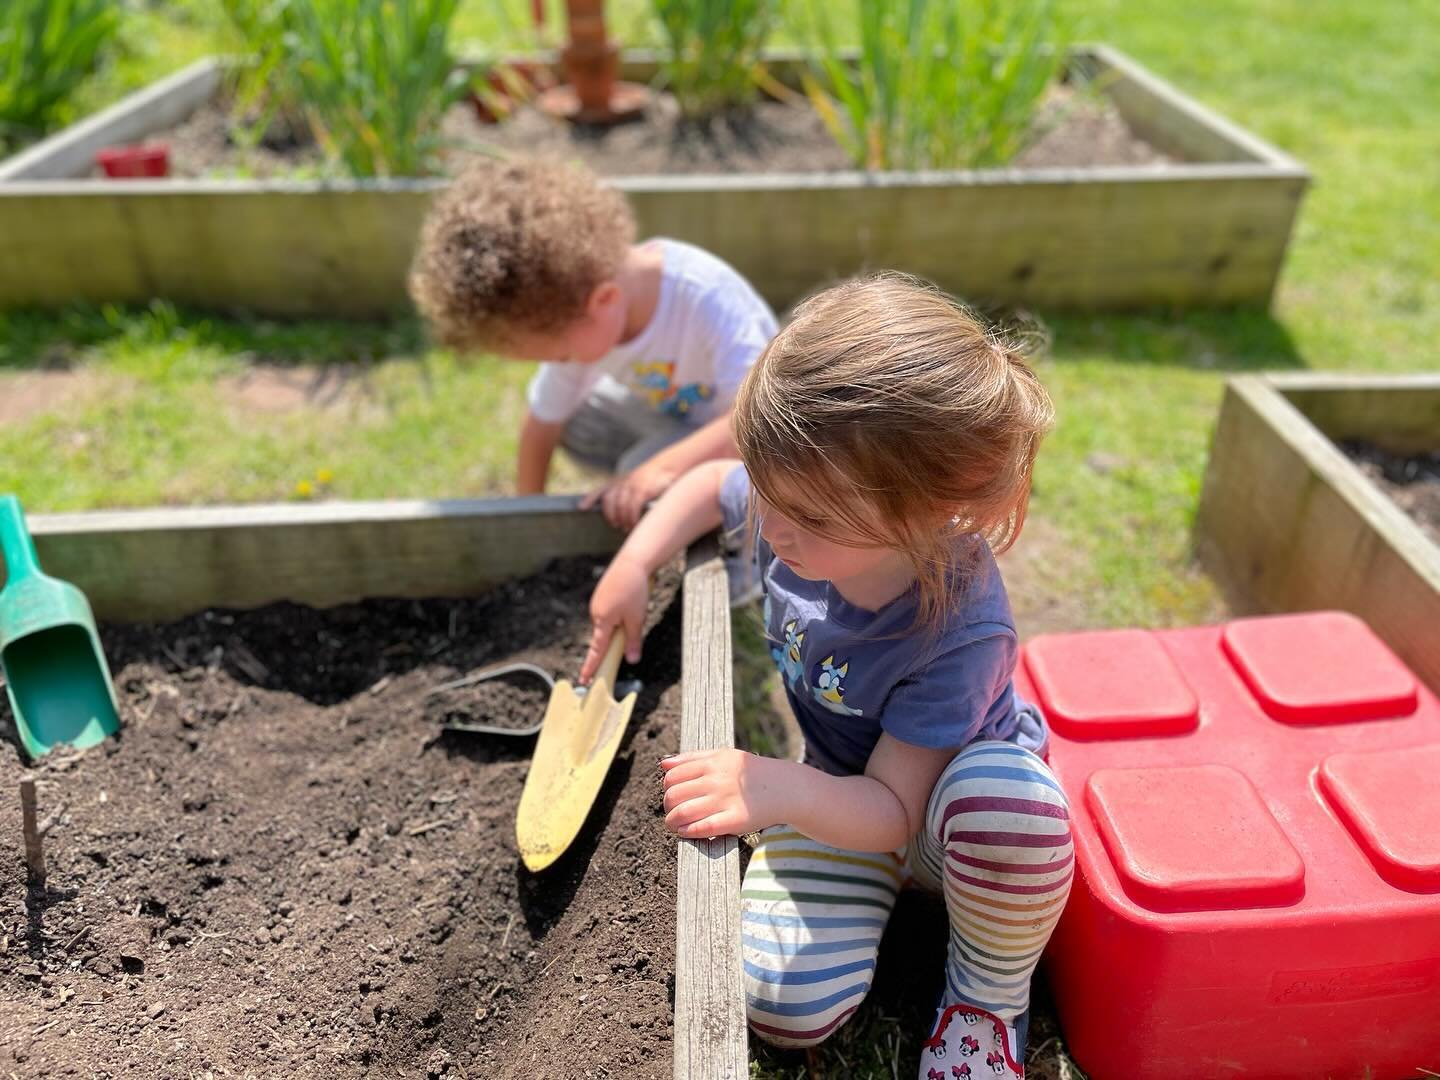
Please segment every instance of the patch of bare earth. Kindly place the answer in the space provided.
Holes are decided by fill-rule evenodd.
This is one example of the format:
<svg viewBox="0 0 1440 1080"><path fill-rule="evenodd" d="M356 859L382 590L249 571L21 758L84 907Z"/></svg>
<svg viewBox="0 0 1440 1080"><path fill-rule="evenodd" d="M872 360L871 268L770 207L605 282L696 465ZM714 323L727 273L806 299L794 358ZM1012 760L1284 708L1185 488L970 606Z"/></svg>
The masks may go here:
<svg viewBox="0 0 1440 1080"><path fill-rule="evenodd" d="M366 371L351 364L304 365L286 366L256 364L240 375L227 377L219 381L219 390L223 401L243 413L269 415L281 415L308 409L322 411L358 405L370 398L369 382Z"/></svg>
<svg viewBox="0 0 1440 1080"><path fill-rule="evenodd" d="M999 563L1011 604L1016 627L1024 641L1039 634L1081 630L1096 626L1085 595L1077 589L1077 580L1083 580L1084 557L1062 534L1055 524L1043 518L1030 516L1016 544L1000 558Z"/></svg>
<svg viewBox="0 0 1440 1080"><path fill-rule="evenodd" d="M0 424L18 424L77 404L86 399L99 381L96 375L83 369L70 370L42 370L0 374Z"/></svg>

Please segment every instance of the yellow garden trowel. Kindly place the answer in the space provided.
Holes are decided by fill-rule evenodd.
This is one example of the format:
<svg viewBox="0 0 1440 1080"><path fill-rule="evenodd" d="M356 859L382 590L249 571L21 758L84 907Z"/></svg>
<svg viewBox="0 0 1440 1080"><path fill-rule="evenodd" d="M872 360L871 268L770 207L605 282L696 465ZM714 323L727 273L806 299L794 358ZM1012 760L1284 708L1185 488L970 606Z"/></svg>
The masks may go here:
<svg viewBox="0 0 1440 1080"><path fill-rule="evenodd" d="M600 790L632 714L637 695L632 691L617 703L612 694L625 643L623 631L617 628L590 687L577 689L567 680L557 680L549 700L518 809L516 824L518 846L525 865L531 871L540 871L560 857L579 833Z"/></svg>

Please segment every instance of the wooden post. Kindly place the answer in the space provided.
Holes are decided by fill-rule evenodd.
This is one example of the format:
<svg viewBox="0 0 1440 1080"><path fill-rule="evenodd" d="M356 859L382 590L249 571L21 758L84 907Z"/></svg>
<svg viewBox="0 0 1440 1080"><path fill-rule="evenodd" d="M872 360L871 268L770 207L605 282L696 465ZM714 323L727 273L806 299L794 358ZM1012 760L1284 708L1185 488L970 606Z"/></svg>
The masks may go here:
<svg viewBox="0 0 1440 1080"><path fill-rule="evenodd" d="M36 785L33 776L27 775L20 780L20 796L21 800L26 862L29 882L36 887L43 889L45 884L46 876L41 833L37 822L36 805Z"/></svg>

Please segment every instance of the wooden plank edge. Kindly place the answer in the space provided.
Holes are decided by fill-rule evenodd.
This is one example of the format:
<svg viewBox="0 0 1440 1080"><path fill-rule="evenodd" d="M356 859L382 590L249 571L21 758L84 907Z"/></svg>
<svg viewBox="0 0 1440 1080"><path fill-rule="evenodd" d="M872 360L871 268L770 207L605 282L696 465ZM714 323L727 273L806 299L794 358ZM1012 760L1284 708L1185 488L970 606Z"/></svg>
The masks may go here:
<svg viewBox="0 0 1440 1080"><path fill-rule="evenodd" d="M1411 569L1419 577L1440 593L1440 547L1423 532L1417 522L1362 473L1352 461L1291 402L1261 378L1252 383L1242 376L1236 393L1274 430L1281 441L1304 462L1308 470L1332 490L1352 511L1365 520Z"/></svg>
<svg viewBox="0 0 1440 1080"><path fill-rule="evenodd" d="M363 522L407 522L416 520L529 515L551 515L562 517L579 512L580 495L541 495L537 496L427 500L330 501L315 503L236 504L192 507L154 508L27 514L30 530L36 537L74 534L190 530L195 529L242 529L271 526L339 525Z"/></svg>
<svg viewBox="0 0 1440 1080"><path fill-rule="evenodd" d="M610 179L612 186L632 197L702 195L710 193L833 192L872 192L956 188L1069 187L1085 185L1160 185L1242 181L1308 182L1309 173L1260 163L1187 163L1159 168L1140 166L1110 166L960 170L861 172L652 175L638 174ZM312 196L317 195L354 196L380 193L431 194L446 186L440 179L335 180L209 180L178 178L127 180L122 193L129 197L226 197L276 195ZM66 179L62 180L17 180L0 185L0 198L113 197L120 193L114 183L100 179Z"/></svg>
<svg viewBox="0 0 1440 1080"><path fill-rule="evenodd" d="M87 162L95 150L114 142L126 142L147 136L170 125L214 94L221 76L221 62L213 57L205 57L166 77L142 87L110 106L69 126L0 164L0 184L24 179L39 180L57 171L63 174L74 170L80 162ZM109 181L89 181L93 184L114 187Z"/></svg>
<svg viewBox="0 0 1440 1080"><path fill-rule="evenodd" d="M351 503L122 511L34 516L30 521L42 563L55 576L73 582L86 592L98 617L118 621L164 621L212 607L252 608L286 600L323 608L371 597L465 596L504 580L536 571L553 557L610 555L622 538L597 512L576 510L574 497Z"/></svg>
<svg viewBox="0 0 1440 1080"><path fill-rule="evenodd" d="M1166 107L1185 116L1234 148L1238 154L1287 173L1303 175L1308 181L1310 171L1299 161L1272 144L1204 105L1114 47L1103 43L1084 45L1084 50L1106 67L1120 72Z"/></svg>
<svg viewBox="0 0 1440 1080"><path fill-rule="evenodd" d="M1233 447L1222 444L1242 411L1256 417L1275 442L1295 456L1309 473L1334 494L1353 513L1364 521L1417 579L1440 594L1440 545L1434 544L1415 521L1370 481L1272 382L1273 376L1245 375L1227 380L1194 527L1194 546L1198 558L1238 610L1272 610L1267 598L1253 595L1244 584L1244 574L1230 564L1239 554L1223 545L1224 528L1210 523L1213 516L1234 512L1222 489L1243 461L1232 458Z"/></svg>
<svg viewBox="0 0 1440 1080"><path fill-rule="evenodd" d="M742 1080L749 1075L747 1022L743 992L740 932L740 864L737 838L731 836L705 841L679 840L677 859L677 937L673 1074L677 1080ZM684 581L681 750L733 747L734 730L729 595L725 566L713 536L694 545L688 553Z"/></svg>
<svg viewBox="0 0 1440 1080"><path fill-rule="evenodd" d="M1338 372L1275 372L1261 377L1284 397L1295 391L1346 391L1350 390L1412 392L1440 392L1440 373L1423 372L1386 374Z"/></svg>

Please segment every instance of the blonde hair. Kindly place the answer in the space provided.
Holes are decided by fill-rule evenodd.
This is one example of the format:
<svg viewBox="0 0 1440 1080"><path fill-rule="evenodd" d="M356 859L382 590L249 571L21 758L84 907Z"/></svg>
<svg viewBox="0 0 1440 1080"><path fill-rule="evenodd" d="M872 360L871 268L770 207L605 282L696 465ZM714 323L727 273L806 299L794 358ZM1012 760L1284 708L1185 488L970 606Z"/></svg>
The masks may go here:
<svg viewBox="0 0 1440 1080"><path fill-rule="evenodd" d="M997 554L1011 546L1024 524L1036 451L1054 416L1052 401L1017 346L940 290L918 279L890 272L839 284L804 301L752 369L739 391L734 414L736 438L757 495L787 516L808 516L819 505L840 528L867 543L901 550L911 559L920 587L919 621L937 628L965 581L956 541L968 534L985 538ZM810 507L794 508L795 493L805 493Z"/></svg>
<svg viewBox="0 0 1440 1080"><path fill-rule="evenodd" d="M480 159L437 195L423 224L418 247L409 274L409 292L440 342L460 349L501 346L512 329L543 333L563 330L582 315L593 288L618 274L637 229L625 197L582 166L553 159Z"/></svg>

